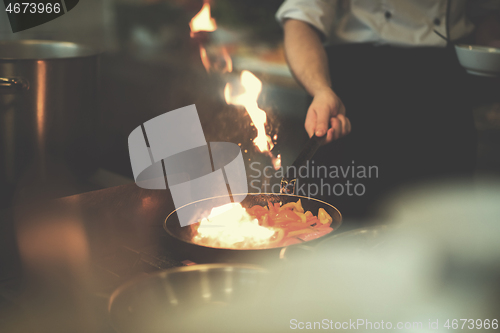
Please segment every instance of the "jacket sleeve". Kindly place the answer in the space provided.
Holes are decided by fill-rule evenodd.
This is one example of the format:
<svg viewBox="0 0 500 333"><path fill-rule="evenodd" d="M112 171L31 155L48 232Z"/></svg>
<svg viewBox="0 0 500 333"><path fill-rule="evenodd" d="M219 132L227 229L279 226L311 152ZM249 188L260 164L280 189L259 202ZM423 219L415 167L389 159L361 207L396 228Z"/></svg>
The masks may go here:
<svg viewBox="0 0 500 333"><path fill-rule="evenodd" d="M337 0L286 0L277 11L276 16L277 21L282 25L286 19L293 19L303 21L314 27L324 35L322 36L328 39L333 26L334 16L335 18L335 9L337 5Z"/></svg>

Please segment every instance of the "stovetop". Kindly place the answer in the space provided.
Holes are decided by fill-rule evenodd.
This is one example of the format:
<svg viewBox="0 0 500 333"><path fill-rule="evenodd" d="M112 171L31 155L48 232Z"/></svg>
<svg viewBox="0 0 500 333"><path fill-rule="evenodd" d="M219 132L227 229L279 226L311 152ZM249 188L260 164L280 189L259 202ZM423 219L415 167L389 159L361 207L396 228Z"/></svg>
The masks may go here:
<svg viewBox="0 0 500 333"><path fill-rule="evenodd" d="M97 333L110 333L115 332L109 323L108 318L107 306L113 291L126 282L152 272L187 265L196 264L187 259L182 262L174 258L173 254L165 243L169 241L166 236L160 235L158 242L138 247L123 245L119 246L114 252L94 259L90 263L90 268L93 288L86 290L95 313L95 328ZM26 287L21 274L0 281L0 314L15 316L27 312L23 303ZM6 332L2 327L3 322L0 318L0 331Z"/></svg>
<svg viewBox="0 0 500 333"><path fill-rule="evenodd" d="M25 331L24 326L30 329L29 322L41 322L48 327L39 331L56 332L58 317L52 314L61 310L55 302L61 299L65 301L67 306L73 306L67 302L66 295L57 295L59 292L65 294L75 293L85 298L86 306L92 313L94 324L91 331L104 333L113 332L107 316L107 307L110 296L114 290L127 281L139 276L160 270L192 264L189 260L175 255L169 237L162 227L163 222L174 206L168 191L144 190L133 184L61 198L52 203L35 207L16 207L0 212L0 254L0 332ZM25 272L16 240L16 226L23 223L22 214L35 212L35 216L54 214L55 218L78 221L84 230L90 258L88 264L89 270L88 281L83 281L81 290L70 287L63 284L71 280L60 276L61 286L40 279L26 283ZM44 310L47 316L56 321L53 331L43 319ZM48 260L46 267L52 265Z"/></svg>

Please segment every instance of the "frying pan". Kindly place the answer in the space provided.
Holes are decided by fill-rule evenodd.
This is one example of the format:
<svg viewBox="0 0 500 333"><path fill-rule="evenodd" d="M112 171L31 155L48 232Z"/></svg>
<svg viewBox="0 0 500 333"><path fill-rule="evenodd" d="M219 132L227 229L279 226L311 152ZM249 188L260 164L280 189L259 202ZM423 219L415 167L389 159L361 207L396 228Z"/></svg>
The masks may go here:
<svg viewBox="0 0 500 333"><path fill-rule="evenodd" d="M279 257L281 250L285 247L279 246L270 248L258 249L227 249L210 247L196 244L192 242L193 234L191 226L181 227L178 216L178 212L183 209L188 209L193 208L187 206L196 205L197 202L193 202L178 209L169 214L164 223L164 228L169 235L173 237L173 241L176 242L176 251L181 260L188 259L198 263L223 262L233 262L256 263L262 264L268 261L272 262ZM285 204L289 202L296 202L300 199L304 210L309 211L317 216L319 208L323 208L333 219L331 226L335 231L341 224L342 217L340 212L333 206L320 200L297 195L265 193L255 194L233 194L232 197L237 201L241 203L243 207L248 208L256 205L267 206L268 202ZM315 244L320 240L331 234L330 233L316 239L301 243L311 245ZM201 200L201 201L217 199L217 197ZM200 218L194 216L193 218L197 220L201 220L201 211Z"/></svg>

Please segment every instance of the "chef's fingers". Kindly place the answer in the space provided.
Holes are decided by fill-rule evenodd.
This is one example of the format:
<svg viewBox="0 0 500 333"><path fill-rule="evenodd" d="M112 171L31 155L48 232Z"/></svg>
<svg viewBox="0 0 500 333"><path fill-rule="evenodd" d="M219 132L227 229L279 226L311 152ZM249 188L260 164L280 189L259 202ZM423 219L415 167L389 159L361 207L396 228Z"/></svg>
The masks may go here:
<svg viewBox="0 0 500 333"><path fill-rule="evenodd" d="M340 123L339 138L344 136L345 134L346 136L345 129L346 131L345 124L346 126L345 116L341 114L338 114L336 118L339 123Z"/></svg>
<svg viewBox="0 0 500 333"><path fill-rule="evenodd" d="M329 131L330 132L331 130L331 136L326 138L326 142L330 142L334 140L336 140L342 136L342 124L340 120L336 117L331 117L330 120L331 127Z"/></svg>
<svg viewBox="0 0 500 333"><path fill-rule="evenodd" d="M346 114L346 110L344 105L342 101L339 98L339 102L340 104L337 109L338 111L337 115L338 114L344 115Z"/></svg>
<svg viewBox="0 0 500 333"><path fill-rule="evenodd" d="M328 143L334 140L334 128L331 128L327 131L325 143Z"/></svg>
<svg viewBox="0 0 500 333"><path fill-rule="evenodd" d="M349 129L350 123L347 117L346 118L343 114L339 114L337 117L341 124L341 128L340 137L347 135L349 133Z"/></svg>
<svg viewBox="0 0 500 333"><path fill-rule="evenodd" d="M328 129L329 120L331 116L331 110L329 110L327 106L316 107L316 123L315 132L316 136L321 137L325 135Z"/></svg>
<svg viewBox="0 0 500 333"><path fill-rule="evenodd" d="M339 116L332 118L330 122L332 127L333 129L334 127L334 138L335 140L341 138L343 135L343 127L342 129L343 124L341 120L339 118L340 114Z"/></svg>
<svg viewBox="0 0 500 333"><path fill-rule="evenodd" d="M349 118L346 117L346 124L347 134L351 132L351 123L349 119Z"/></svg>
<svg viewBox="0 0 500 333"><path fill-rule="evenodd" d="M315 131L316 123L316 112L310 107L307 113L305 121L304 126L310 138L311 137L312 137Z"/></svg>
<svg viewBox="0 0 500 333"><path fill-rule="evenodd" d="M332 117L330 121L331 127L327 132L326 143L327 143L342 137L350 133L351 127L350 120L346 117L340 114L336 117Z"/></svg>

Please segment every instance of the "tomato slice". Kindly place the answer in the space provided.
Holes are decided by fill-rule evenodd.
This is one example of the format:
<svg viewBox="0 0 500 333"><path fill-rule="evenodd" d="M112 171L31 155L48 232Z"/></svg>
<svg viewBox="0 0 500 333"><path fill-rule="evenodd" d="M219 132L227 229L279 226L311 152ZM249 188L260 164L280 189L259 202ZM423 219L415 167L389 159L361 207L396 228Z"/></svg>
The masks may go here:
<svg viewBox="0 0 500 333"><path fill-rule="evenodd" d="M251 215L259 219L264 215L268 214L269 211L266 208L259 205L256 205L252 207L245 210Z"/></svg>
<svg viewBox="0 0 500 333"><path fill-rule="evenodd" d="M322 209L318 211L318 216L314 216L309 210L304 213L302 208L298 203L289 203L280 207L280 203L273 203L269 201L267 207L256 205L246 210L252 216L258 219L260 225L266 227L274 228L276 231L270 242L275 245L279 243L283 246L286 246L314 239L322 236L332 231L331 224L331 217ZM193 227L193 233L198 232ZM298 206L302 211L296 210Z"/></svg>
<svg viewBox="0 0 500 333"><path fill-rule="evenodd" d="M285 228L287 232L304 229L308 228L309 227L305 224L301 222L293 222L288 224L283 228Z"/></svg>
<svg viewBox="0 0 500 333"><path fill-rule="evenodd" d="M273 202L268 201L268 206L270 214L271 213L277 213L279 210L279 204L278 202L278 207L276 208L275 204L271 203Z"/></svg>
<svg viewBox="0 0 500 333"><path fill-rule="evenodd" d="M321 224L317 218L313 218L315 219L311 219L307 220L306 224L310 226Z"/></svg>
<svg viewBox="0 0 500 333"><path fill-rule="evenodd" d="M288 236L291 237L300 236L301 239L303 237L300 235L311 233L315 233L314 229L310 228L302 228L304 229L299 229L293 230L288 232Z"/></svg>

